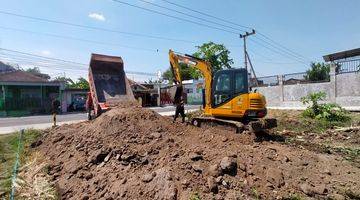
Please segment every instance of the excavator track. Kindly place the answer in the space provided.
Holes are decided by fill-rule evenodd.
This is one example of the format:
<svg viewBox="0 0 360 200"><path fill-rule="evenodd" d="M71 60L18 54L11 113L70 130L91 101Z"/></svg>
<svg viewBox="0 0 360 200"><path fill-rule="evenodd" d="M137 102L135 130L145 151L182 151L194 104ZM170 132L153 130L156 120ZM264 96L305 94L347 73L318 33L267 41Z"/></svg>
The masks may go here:
<svg viewBox="0 0 360 200"><path fill-rule="evenodd" d="M235 128L236 133L241 133L245 131L248 131L256 133L259 132L276 127L277 127L277 120L273 118L257 119L259 120L251 121L244 123L239 121L224 119L212 117L196 117L191 120L191 124L198 127L205 123L209 124L210 123L214 123L219 125L223 125L230 126Z"/></svg>

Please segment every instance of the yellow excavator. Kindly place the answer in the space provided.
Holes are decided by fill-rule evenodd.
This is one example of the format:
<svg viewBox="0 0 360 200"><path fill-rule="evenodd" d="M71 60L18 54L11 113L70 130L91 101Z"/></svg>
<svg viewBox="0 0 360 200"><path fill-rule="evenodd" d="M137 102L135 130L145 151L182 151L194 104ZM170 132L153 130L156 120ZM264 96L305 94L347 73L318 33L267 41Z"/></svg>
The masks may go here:
<svg viewBox="0 0 360 200"><path fill-rule="evenodd" d="M183 63L190 67L194 67L202 73L204 79L203 102L204 116L193 118L191 122L194 126L199 126L203 123L213 123L232 126L236 128L236 132L241 132L245 130L249 130L254 132L258 132L263 130L272 128L277 126L276 119L264 119L267 113L265 96L257 92L249 92L248 74L247 70L243 68L220 70L213 74L210 63L204 60L186 54L184 55L176 53L170 49L169 56L170 64L177 89L175 95L175 99L182 95L183 90L181 73L180 70L179 63Z"/></svg>

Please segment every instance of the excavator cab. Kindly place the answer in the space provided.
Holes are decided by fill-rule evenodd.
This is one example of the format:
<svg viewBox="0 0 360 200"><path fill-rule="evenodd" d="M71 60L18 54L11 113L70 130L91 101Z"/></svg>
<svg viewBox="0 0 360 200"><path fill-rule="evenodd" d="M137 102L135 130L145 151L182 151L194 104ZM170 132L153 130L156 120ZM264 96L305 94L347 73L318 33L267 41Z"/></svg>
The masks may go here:
<svg viewBox="0 0 360 200"><path fill-rule="evenodd" d="M235 97L241 94L245 94L248 93L248 80L247 76L246 71L245 69L231 69L227 70L222 70L215 73L212 83L212 98L213 96L212 107L214 108L218 107L230 101Z"/></svg>
<svg viewBox="0 0 360 200"><path fill-rule="evenodd" d="M211 108L212 106L211 112L213 116L232 118L262 118L266 116L266 103L265 98L262 94L255 92L250 92L248 84L248 75L246 69L242 68L237 69L233 69L221 70L215 73L212 82L211 93L212 101Z"/></svg>

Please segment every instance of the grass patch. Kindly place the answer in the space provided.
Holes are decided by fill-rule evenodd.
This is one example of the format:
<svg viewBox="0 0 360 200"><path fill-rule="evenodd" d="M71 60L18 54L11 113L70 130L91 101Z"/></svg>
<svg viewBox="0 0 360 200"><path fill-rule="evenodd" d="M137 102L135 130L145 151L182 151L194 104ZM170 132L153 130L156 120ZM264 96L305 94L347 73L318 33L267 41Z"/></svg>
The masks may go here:
<svg viewBox="0 0 360 200"><path fill-rule="evenodd" d="M189 199L190 200L201 200L201 198L198 192L196 192L192 194L191 195Z"/></svg>
<svg viewBox="0 0 360 200"><path fill-rule="evenodd" d="M19 132L15 132L15 133L3 135L0 135L0 198L8 198L11 190L11 177L13 172L13 168L15 163L16 155L18 147ZM40 131L36 130L29 129L24 132L23 137L22 144L22 148L19 156L20 160L20 165L25 162L26 158L29 154L29 145L37 139L40 135Z"/></svg>
<svg viewBox="0 0 360 200"><path fill-rule="evenodd" d="M322 119L313 119L303 116L301 111L287 110L269 110L269 117L276 118L278 122L278 127L274 130L281 131L285 130L300 133L321 133L328 129L331 129L335 127L343 127L356 126L360 125L360 113L348 113L349 120L343 121L329 121Z"/></svg>

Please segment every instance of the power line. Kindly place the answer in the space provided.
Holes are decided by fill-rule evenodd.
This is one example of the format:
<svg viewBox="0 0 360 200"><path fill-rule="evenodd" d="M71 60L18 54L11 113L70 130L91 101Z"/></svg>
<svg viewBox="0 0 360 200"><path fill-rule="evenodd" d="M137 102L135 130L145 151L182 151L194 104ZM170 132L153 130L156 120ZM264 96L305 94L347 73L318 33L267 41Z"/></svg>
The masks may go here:
<svg viewBox="0 0 360 200"><path fill-rule="evenodd" d="M240 27L250 29L254 29L248 26L241 25L225 19L224 18L220 18L213 15L208 14L194 9L166 0L162 0L162 1L176 6L202 15L224 22ZM264 34L257 31L259 35L260 35L268 40L284 49L292 54L292 56L307 60L309 60L308 59L300 54L293 51L277 42L272 39ZM269 43L263 40L262 40L263 42L267 43Z"/></svg>
<svg viewBox="0 0 360 200"><path fill-rule="evenodd" d="M68 36L60 35L49 33L43 33L37 32L21 29L6 27L0 26L0 29L16 31L26 33L42 35L52 37L70 40L97 44L104 45L112 46L116 46L130 49L148 51L157 53L158 51L159 53L159 49L151 49L138 47L123 45L122 44L110 43L102 42L98 41L90 40L79 38Z"/></svg>
<svg viewBox="0 0 360 200"><path fill-rule="evenodd" d="M50 23L59 24L75 27L91 30L96 30L100 31L113 33L122 34L133 36L149 38L163 40L174 41L188 43L198 44L200 42L186 40L170 38L150 35L142 34L130 32L126 32L109 29L107 29L96 27L78 24L71 23L67 22L48 19L23 15L2 11L0 9L0 14L4 14L17 17L29 19L39 21ZM76 38L57 35L53 34L49 34L45 33L44 35L47 35L53 37L63 38L82 41L87 42L102 44L103 42L94 41ZM36 32L17 29L17 31L27 32L37 34L44 34L42 33ZM11 29L16 30L16 29L5 27L1 27L4 28ZM133 48L134 50L133 46L128 48ZM234 46L232 47L238 47L236 46L232 45Z"/></svg>
<svg viewBox="0 0 360 200"><path fill-rule="evenodd" d="M42 18L38 17L35 17L24 15L3 11L0 10L0 14L3 14L17 17L29 19L39 21L50 23L58 24L80 28L100 31L113 33L125 35L140 37L155 39L163 40L180 42L191 43L195 43L197 42L187 40L171 38L159 36L150 35L132 32L128 32L115 30L103 28L92 26L78 24L67 22Z"/></svg>
<svg viewBox="0 0 360 200"><path fill-rule="evenodd" d="M204 21L210 23L224 27L229 28L234 30L239 31L245 32L247 30L237 28L223 24L213 21L200 17L195 16L178 10L167 7L151 2L144 0L138 0L140 1L154 6L160 8L168 10L174 12L190 17Z"/></svg>
<svg viewBox="0 0 360 200"><path fill-rule="evenodd" d="M160 15L166 16L172 18L180 20L185 21L199 25L204 26L215 29L230 33L239 34L239 33L231 31L226 30L221 28L216 28L218 27L211 26L201 23L186 19L164 13L154 10L146 8L132 4L123 1L117 0L112 0L112 1L126 5L140 9L145 10L149 12L156 13ZM286 53L295 58L296 58L297 61L301 60L303 59L293 55L292 54L285 51L285 52ZM151 3L146 1L140 0L141 1L148 3L152 5L155 5L159 7L164 7L153 3ZM266 43L269 43L265 41L261 39L262 38L257 38ZM276 49L277 47L271 44L270 45L275 47ZM182 13L184 12L177 11L177 12ZM275 52L279 52L280 51L275 51ZM174 9L170 9L173 10L174 12ZM282 51L284 52L283 50L279 50ZM281 54L284 55L286 55L285 54ZM290 57L288 56L287 56L288 58ZM166 8L165 6L164 8ZM304 61L300 61L302 62Z"/></svg>
<svg viewBox="0 0 360 200"><path fill-rule="evenodd" d="M0 50L11 52L17 53L25 55L32 56L45 59L50 60L60 61L62 62L74 64L79 65L86 66L86 64L73 61L64 60L62 59L49 57L37 55L35 54L23 52L15 50L8 49L2 48L0 48Z"/></svg>
<svg viewBox="0 0 360 200"><path fill-rule="evenodd" d="M60 62L58 61L62 62L72 64L72 66L89 66L86 64L73 61L66 60L57 58L49 57L42 56L34 54L23 52L15 50L6 49L4 48L0 48L0 50L10 52L16 53L27 56L33 56L33 57L42 59L55 61ZM133 71L129 71L125 70L126 73L133 74L141 75L156 76L156 73L139 72ZM72 70L76 70L74 69L69 69ZM83 70L87 70L85 69L80 69Z"/></svg>
<svg viewBox="0 0 360 200"><path fill-rule="evenodd" d="M179 39L169 38L157 36L128 32L114 30L96 27L84 25L77 24L66 22L47 19L42 18L23 15L2 11L0 11L0 13L8 15L35 20L40 21L51 23L61 24L76 27L87 29L97 30L102 31L114 33L129 35L134 36L151 38L155 39L166 40L182 42L191 43L197 43L197 42ZM82 41L87 42L97 43L100 44L100 42L69 37L61 36L60 37L69 39ZM115 1L119 3L124 3L131 6L135 6L136 5L129 4L125 2ZM150 9L143 8L139 6L136 6L138 8L153 11ZM123 45L126 48L131 48L135 49L137 47L132 47L128 46L126 47ZM178 19L182 20L184 19L173 16L174 17ZM56 35L56 37L59 37L59 35ZM145 47L141 49L145 50ZM52 36L55 37L54 33ZM52 34L47 34L49 36ZM159 12L155 11L156 12L159 14Z"/></svg>
<svg viewBox="0 0 360 200"><path fill-rule="evenodd" d="M254 29L252 27L241 25L230 21L225 19L221 18L205 13L188 7L172 2L171 2L167 0L161 0L163 1L181 8L192 11L193 12L204 15L208 17L210 17L214 19L216 19L220 21L221 21L234 25L244 28L250 29Z"/></svg>
<svg viewBox="0 0 360 200"><path fill-rule="evenodd" d="M266 41L261 38L255 36L256 38L265 43L278 50L287 54L288 55L303 61L307 61L305 60L303 60L305 59L301 57L293 54L291 53L288 52L290 51L285 51L269 42Z"/></svg>
<svg viewBox="0 0 360 200"><path fill-rule="evenodd" d="M117 0L111 0L114 2L119 3L124 5L128 5L128 6L140 9L150 12L158 14L164 16L179 20L205 27L209 28L226 32L231 34L235 34L237 35L240 33L232 31L220 28L210 25L194 21L187 19L186 19L172 15L157 11L152 9L146 8L132 4L123 1Z"/></svg>
<svg viewBox="0 0 360 200"><path fill-rule="evenodd" d="M279 43L275 41L269 37L264 34L260 32L258 32L258 35L260 35L274 43L287 50L290 52L292 52L292 53L305 59L308 60L307 58L300 54L296 52L295 52Z"/></svg>
<svg viewBox="0 0 360 200"><path fill-rule="evenodd" d="M293 60L297 60L295 61L302 63L307 64L307 63L301 60L299 60L289 56L290 55L285 54L282 52L267 46L257 41L250 38L250 42L251 41L269 50L279 54Z"/></svg>

